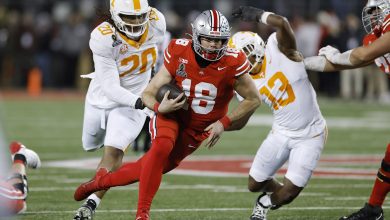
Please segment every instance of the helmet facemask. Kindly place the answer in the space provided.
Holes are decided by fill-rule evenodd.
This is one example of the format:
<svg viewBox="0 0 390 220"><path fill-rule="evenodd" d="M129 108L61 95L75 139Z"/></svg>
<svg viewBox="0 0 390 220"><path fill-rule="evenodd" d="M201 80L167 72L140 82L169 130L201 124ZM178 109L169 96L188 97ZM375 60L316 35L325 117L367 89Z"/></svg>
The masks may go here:
<svg viewBox="0 0 390 220"><path fill-rule="evenodd" d="M362 19L363 25L367 33L371 33L376 28L374 27L379 27L382 23L387 15L389 14L390 10L390 2L387 0L369 0L366 6L363 8L362 13Z"/></svg>
<svg viewBox="0 0 390 220"><path fill-rule="evenodd" d="M136 39L143 35L147 28L148 23L151 10L151 8L148 4L147 0L112 0L110 5L110 9L111 17L117 29L128 37L132 39Z"/></svg>
<svg viewBox="0 0 390 220"><path fill-rule="evenodd" d="M229 42L229 47L237 49L242 51L246 56L250 64L251 69L249 71L250 74L256 74L260 71L262 63L264 59L265 51L265 44L261 37L257 34L252 32L246 31L240 31L233 35Z"/></svg>
<svg viewBox="0 0 390 220"><path fill-rule="evenodd" d="M149 10L148 12L142 14L136 15L129 15L121 13L120 12L117 16L116 15L117 19L113 19L117 28L127 36L130 38L137 38L139 37L145 32L149 18L149 12L150 14Z"/></svg>
<svg viewBox="0 0 390 220"><path fill-rule="evenodd" d="M259 47L259 45L249 44L248 44L241 48L241 50L246 56L250 64L251 69L248 71L251 73L260 66L261 66L262 63L264 58L264 51L263 47ZM261 46L263 46L262 44Z"/></svg>
<svg viewBox="0 0 390 220"><path fill-rule="evenodd" d="M203 58L209 61L215 61L220 59L224 54L227 48L227 43L229 38L221 38L206 36L199 35L199 37L195 40L194 41L194 46L195 52L201 56ZM216 48L206 47L202 45L202 41L207 43L208 44L214 44Z"/></svg>

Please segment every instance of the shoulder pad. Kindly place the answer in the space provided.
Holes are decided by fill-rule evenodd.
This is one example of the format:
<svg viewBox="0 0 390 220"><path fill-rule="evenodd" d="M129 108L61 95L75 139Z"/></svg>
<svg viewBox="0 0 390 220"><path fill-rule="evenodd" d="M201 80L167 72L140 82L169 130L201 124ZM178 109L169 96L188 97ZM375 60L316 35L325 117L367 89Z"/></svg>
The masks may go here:
<svg viewBox="0 0 390 220"><path fill-rule="evenodd" d="M112 57L113 55L112 50L113 52L113 39L112 37L115 32L115 29L107 22L103 22L92 31L91 36L89 43L91 49L93 53L104 57Z"/></svg>
<svg viewBox="0 0 390 220"><path fill-rule="evenodd" d="M167 48L168 49L170 53L175 54L180 54L188 49L192 45L192 41L188 39L182 38L178 38L180 39L172 39L169 44Z"/></svg>
<svg viewBox="0 0 390 220"><path fill-rule="evenodd" d="M165 34L166 30L166 23L165 16L159 11L155 8L152 8L150 14L150 16L149 21L151 26L155 28L159 33L160 31L162 35Z"/></svg>

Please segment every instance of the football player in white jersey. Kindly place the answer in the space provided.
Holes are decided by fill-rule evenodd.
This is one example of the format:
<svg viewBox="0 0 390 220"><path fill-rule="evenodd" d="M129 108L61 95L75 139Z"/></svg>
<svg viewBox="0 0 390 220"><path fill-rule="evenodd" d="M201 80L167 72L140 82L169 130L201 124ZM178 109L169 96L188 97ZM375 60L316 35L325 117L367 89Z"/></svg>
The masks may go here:
<svg viewBox="0 0 390 220"><path fill-rule="evenodd" d="M158 50L157 44L163 41L166 28L165 17L157 9L150 7L147 0L110 0L110 13L107 20L98 25L92 32L89 44L93 54L95 72L87 76L92 78L86 97L82 138L83 148L87 151L94 151L104 147L104 154L97 168L104 168L110 171L117 169L122 163L122 159L127 148L135 139L141 130L147 115L142 111L144 107L140 97L151 77L151 71L156 62ZM106 191L100 191L88 197L83 205L77 210L74 219L91 219L95 210Z"/></svg>
<svg viewBox="0 0 390 220"><path fill-rule="evenodd" d="M339 70L356 68L375 63L382 71L390 76L390 0L368 0L366 5L362 11L362 21L367 34L363 40L363 46L358 47L342 53L338 49L328 46L320 49L319 56L305 58L305 65L307 69L316 71L327 72L331 72ZM368 202L359 211L355 212L348 216L341 217L340 220L383 220L384 218L382 206L387 195L390 190L390 143L389 143L380 167Z"/></svg>
<svg viewBox="0 0 390 220"><path fill-rule="evenodd" d="M253 162L249 173L248 188L251 192L262 192L256 201L250 220L266 220L267 210L278 208L293 201L307 184L318 162L326 140L327 134L326 123L320 111L316 98L316 94L308 78L303 61L302 55L297 51L295 37L287 19L281 16L252 7L242 6L233 11L233 16L242 20L260 22L276 28L276 32L270 35L266 43L254 32L237 32L231 39L229 45L234 48L241 49L246 55L252 66L250 72L263 101L272 109L274 118L272 129L258 150ZM274 177L275 173L288 160L287 172L284 177L283 183L278 182Z"/></svg>

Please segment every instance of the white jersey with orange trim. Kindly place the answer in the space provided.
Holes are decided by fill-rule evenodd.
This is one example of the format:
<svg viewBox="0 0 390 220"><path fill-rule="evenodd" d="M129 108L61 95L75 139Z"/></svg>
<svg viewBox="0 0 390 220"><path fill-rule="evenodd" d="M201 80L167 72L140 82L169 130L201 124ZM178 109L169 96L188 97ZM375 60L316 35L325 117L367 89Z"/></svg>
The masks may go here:
<svg viewBox="0 0 390 220"><path fill-rule="evenodd" d="M138 99L150 80L152 67L156 64L158 51L157 44L163 41L166 28L165 18L161 12L154 8L152 8L149 21L145 32L138 41L131 40L125 35L119 32L108 22L103 22L92 31L89 44L93 54L95 68L95 72L90 75L91 81L87 94L86 101L93 106L106 109L121 106L129 106L134 107L136 100Z"/></svg>
<svg viewBox="0 0 390 220"><path fill-rule="evenodd" d="M320 111L316 98L316 94L308 78L306 70L303 62L295 62L286 57L279 49L275 32L268 39L265 51L265 56L261 72L257 75L253 76L255 84L261 95L262 101L268 105L272 109L274 117L273 129L289 137L295 138L312 137L323 133L326 125L326 123Z"/></svg>

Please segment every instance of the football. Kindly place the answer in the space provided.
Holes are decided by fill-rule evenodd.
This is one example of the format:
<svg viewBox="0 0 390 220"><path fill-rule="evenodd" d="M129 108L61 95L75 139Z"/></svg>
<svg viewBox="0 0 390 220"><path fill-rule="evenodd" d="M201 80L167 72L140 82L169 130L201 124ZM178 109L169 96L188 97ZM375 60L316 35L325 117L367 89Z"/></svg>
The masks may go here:
<svg viewBox="0 0 390 220"><path fill-rule="evenodd" d="M164 97L164 94L168 91L170 91L170 93L168 96L169 99L174 99L184 92L175 84L171 83L167 83L160 87L156 95L156 99L160 104ZM184 94L183 98L186 99L186 97Z"/></svg>

